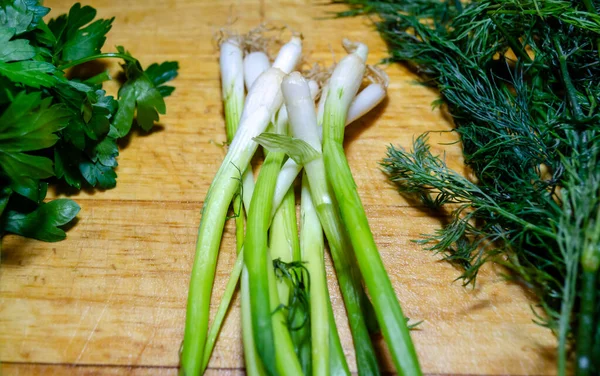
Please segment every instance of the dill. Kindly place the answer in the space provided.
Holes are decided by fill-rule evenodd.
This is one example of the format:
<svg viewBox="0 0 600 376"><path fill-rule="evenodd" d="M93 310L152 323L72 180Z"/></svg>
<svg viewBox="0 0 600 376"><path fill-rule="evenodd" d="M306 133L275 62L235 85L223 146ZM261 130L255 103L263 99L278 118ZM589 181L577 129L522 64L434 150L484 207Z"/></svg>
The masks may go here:
<svg viewBox="0 0 600 376"><path fill-rule="evenodd" d="M476 178L472 181L449 169L442 158L431 153L426 134L416 138L411 150L390 145L381 166L403 194L419 198L426 206L437 209L451 203L451 222L419 242L465 269L461 277L467 283L474 282L481 265L490 260L503 264L513 272L512 276L530 287L536 294L543 312L535 320L554 331L558 338L558 374L565 375L572 361L577 375L600 374L600 303L597 298L600 257L600 110L597 103L600 98L600 0L497 0L461 2L457 0L350 0L350 9L338 16L373 14L376 27L389 46L389 61L406 63L427 85L437 88L455 123L455 131L460 135L465 161Z"/></svg>

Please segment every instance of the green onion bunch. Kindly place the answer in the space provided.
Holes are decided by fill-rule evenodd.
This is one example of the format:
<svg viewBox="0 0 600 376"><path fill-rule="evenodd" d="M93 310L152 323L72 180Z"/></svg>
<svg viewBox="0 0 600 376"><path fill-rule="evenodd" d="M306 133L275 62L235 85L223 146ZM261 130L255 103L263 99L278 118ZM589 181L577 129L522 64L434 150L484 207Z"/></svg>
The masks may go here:
<svg viewBox="0 0 600 376"><path fill-rule="evenodd" d="M349 321L359 373L367 375L379 374L380 370L371 335L381 330L399 375L421 375L407 324L379 254L342 146L345 126L371 110L385 98L387 82L384 73L376 75L379 79L366 83L365 77L371 71L366 64L368 49L363 43L342 42L348 54L338 63L328 79L318 83L300 72L302 56L302 40L296 36L281 47L273 61L264 50L249 47L243 37L227 37L220 43L220 62L223 100L228 143L227 153L210 187L204 203L189 291L185 331L181 357L181 374L190 376L204 373L238 282L240 286L243 343L246 372L250 375L346 375L350 374L335 322L327 284L324 259L327 240ZM209 309L217 259L225 222L232 211L236 227L237 258L215 317L209 329ZM265 157L255 180L251 163L260 146ZM300 200L300 220L297 219L296 201ZM297 179L300 193L298 198L294 184Z"/></svg>

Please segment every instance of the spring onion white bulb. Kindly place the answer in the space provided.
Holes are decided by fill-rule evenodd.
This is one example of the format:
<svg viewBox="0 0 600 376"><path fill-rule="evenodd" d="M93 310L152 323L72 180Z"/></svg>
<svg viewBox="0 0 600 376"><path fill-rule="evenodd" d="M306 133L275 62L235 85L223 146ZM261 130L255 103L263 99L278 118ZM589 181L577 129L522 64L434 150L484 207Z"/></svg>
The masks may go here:
<svg viewBox="0 0 600 376"><path fill-rule="evenodd" d="M300 38L295 36L291 38L290 42L287 43L281 48L279 53L272 66L280 69L287 74L293 71L296 66L299 62L302 55L302 44Z"/></svg>
<svg viewBox="0 0 600 376"><path fill-rule="evenodd" d="M363 116L381 103L387 94L384 85L377 83L373 83L368 86L357 94L349 109L346 124L346 126ZM283 199L284 195L291 186L303 167L299 165L293 160L289 158L284 164L278 177L274 199L273 210L277 209ZM317 122L322 121L325 103L325 98L328 92L328 84L322 88L321 98L318 105ZM318 132L319 138L322 139L322 127L318 126ZM311 89L311 96L313 96L313 89ZM309 88L311 82L309 80Z"/></svg>
<svg viewBox="0 0 600 376"><path fill-rule="evenodd" d="M282 83L282 92L285 99L285 104L288 110L289 118L295 120L291 123L294 137L298 138L303 140L320 153L321 151L321 143L318 135L316 114L314 110L314 100L311 96L309 84L299 72L293 72L285 77Z"/></svg>
<svg viewBox="0 0 600 376"><path fill-rule="evenodd" d="M322 125L326 99L328 94L329 88L329 84L327 83L322 87L321 94L318 104L317 109L317 122L319 126Z"/></svg>
<svg viewBox="0 0 600 376"><path fill-rule="evenodd" d="M311 97L314 100L315 99L319 91L319 84L314 80L309 80L308 83L309 88Z"/></svg>
<svg viewBox="0 0 600 376"><path fill-rule="evenodd" d="M247 91L248 89L249 92L251 87L260 75L270 68L270 62L268 56L263 52L257 51L248 54L244 59L243 63L244 69L244 79ZM243 192L242 196L244 205L246 212L249 210L250 202L254 189L254 178L251 165L243 172L242 183Z"/></svg>
<svg viewBox="0 0 600 376"><path fill-rule="evenodd" d="M271 66L268 56L265 53L260 51L259 51L249 53L244 59L243 62L244 78L247 90L249 91L252 85L259 76Z"/></svg>
<svg viewBox="0 0 600 376"><path fill-rule="evenodd" d="M220 66L222 89L222 95L225 113L227 137L230 142L237 129L244 102L244 96L243 53L239 43L234 39L229 39L220 45Z"/></svg>
<svg viewBox="0 0 600 376"><path fill-rule="evenodd" d="M350 106L347 116L346 125L350 124L370 111L383 101L387 94L384 86L379 83L372 83L357 94Z"/></svg>

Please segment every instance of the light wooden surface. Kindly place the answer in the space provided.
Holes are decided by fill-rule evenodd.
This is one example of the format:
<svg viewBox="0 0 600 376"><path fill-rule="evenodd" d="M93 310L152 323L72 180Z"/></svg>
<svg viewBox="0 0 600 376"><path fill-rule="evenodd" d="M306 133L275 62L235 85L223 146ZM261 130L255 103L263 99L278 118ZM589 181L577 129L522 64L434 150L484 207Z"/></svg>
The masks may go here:
<svg viewBox="0 0 600 376"><path fill-rule="evenodd" d="M342 57L341 37L365 41L372 50L368 62L375 63L385 55L385 46L365 19L317 20L340 7L317 5L310 1L248 1L222 2L179 0L128 1L94 0L85 3L98 8L100 17L117 16L104 50L122 44L146 65L156 61L179 60L181 68L174 95L167 100L168 114L162 118L160 128L148 135L136 133L120 152L117 188L106 192L84 192L74 197L82 208L77 224L69 232L67 241L51 244L9 236L4 239L0 275L0 358L4 375L176 375L185 314L186 297L202 201L225 152L211 141L225 141L216 50L211 40L213 33L235 18L234 27L243 32L263 21L277 22L302 32L311 59L331 63L332 53ZM424 372L431 374L492 375L554 375L554 338L548 331L532 323L531 304L521 287L505 283L491 268L482 273L474 290L453 281L459 271L410 241L439 227L445 218L430 216L398 195L379 170L377 165L389 143L410 146L412 138L424 131L451 129L440 112L430 110L436 93L413 83L415 78L400 65L387 67L391 80L388 102L347 130L347 154L379 248L407 317L425 322L412 334ZM243 361L240 333L239 300L237 296L210 363L210 374L235 375L242 373ZM234 260L232 228L229 223L220 255L214 297L219 298ZM332 297L346 352L354 369L352 346L339 293L332 284ZM444 147L449 164L458 169L462 168L459 146ZM68 10L71 0L47 0L55 16ZM455 135L432 135L432 141L448 141ZM334 279L332 267L328 267L330 281Z"/></svg>

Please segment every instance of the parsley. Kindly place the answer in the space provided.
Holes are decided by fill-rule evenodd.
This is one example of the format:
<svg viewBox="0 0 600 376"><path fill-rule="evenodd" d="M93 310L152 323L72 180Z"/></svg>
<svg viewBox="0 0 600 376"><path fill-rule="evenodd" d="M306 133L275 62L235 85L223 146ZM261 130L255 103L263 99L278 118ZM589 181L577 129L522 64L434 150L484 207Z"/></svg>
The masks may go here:
<svg viewBox="0 0 600 376"><path fill-rule="evenodd" d="M139 62L120 45L115 53L100 52L115 18L95 20L96 10L89 6L74 4L68 13L45 22L44 17L51 11L36 0L0 0L0 236L8 232L45 241L59 241L66 236L60 227L70 222L79 213L80 207L70 199L58 199L48 202L44 201L48 185L61 181L77 189L88 186L104 189L115 187L118 150L117 140L127 135L135 122L147 132L166 110L164 98L172 93L175 88L163 84L177 77L178 62L153 63L145 71ZM91 77L74 77L66 72L71 67L101 58L122 58L126 79L119 90L117 98L107 95L101 84L111 79L107 72Z"/></svg>

